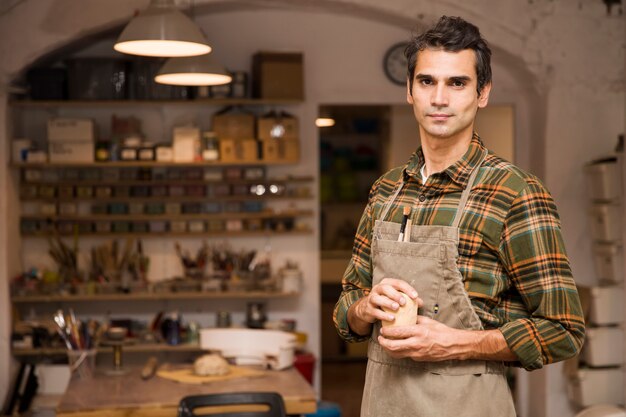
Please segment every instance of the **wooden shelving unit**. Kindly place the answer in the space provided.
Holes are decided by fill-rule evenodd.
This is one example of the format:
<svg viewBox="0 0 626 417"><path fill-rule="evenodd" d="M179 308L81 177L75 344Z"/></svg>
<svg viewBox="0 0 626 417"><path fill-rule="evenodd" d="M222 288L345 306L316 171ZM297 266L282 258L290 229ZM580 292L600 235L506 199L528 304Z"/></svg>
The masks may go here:
<svg viewBox="0 0 626 417"><path fill-rule="evenodd" d="M187 162L169 162L147 161L115 161L101 162L79 163L56 163L52 162L38 163L18 163L12 162L11 166L15 168L121 168L144 167L210 167L249 166L292 165L296 164L300 161L287 160L283 161L271 161L253 160L251 161L209 161Z"/></svg>
<svg viewBox="0 0 626 417"><path fill-rule="evenodd" d="M174 184L183 186L190 185L204 185L221 184L225 182L232 185L278 184L305 183L313 181L313 177L291 177L287 178L269 178L253 179L213 180L160 179L156 180L123 180L123 186L165 186ZM120 185L120 180L114 181L104 179L102 180L84 180L70 181L66 180L52 181L26 181L25 184L37 186L42 185L73 186L107 186ZM129 168L136 167L134 164ZM54 166L60 168L63 166Z"/></svg>
<svg viewBox="0 0 626 417"><path fill-rule="evenodd" d="M165 352L169 353L198 352L202 351L199 345L193 344L184 344L176 345L158 344L129 344L124 346L124 353L150 353ZM15 348L11 350L14 356L19 358L38 357L65 356L67 354L67 350L63 348ZM112 353L112 347L97 347L97 353Z"/></svg>
<svg viewBox="0 0 626 417"><path fill-rule="evenodd" d="M142 239L156 237L191 237L206 238L210 237L219 238L234 238L257 237L284 236L303 236L310 235L314 232L309 228L305 229L278 231L269 230L249 231L228 231L210 232L206 231L202 232L147 232L143 233L137 232L120 233L112 232L104 233L100 232L86 233L81 233L80 236L95 236L113 238L142 237ZM51 236L51 233L40 232L36 233L22 234L22 238L47 238ZM73 236L73 233L58 233L62 236Z"/></svg>
<svg viewBox="0 0 626 417"><path fill-rule="evenodd" d="M87 215L56 215L52 216L42 215L23 215L21 219L62 221L148 221L171 220L175 221L180 220L226 220L235 219L239 220L262 219L281 219L297 217L310 217L314 214L312 210L289 210L278 212L267 210L266 211L257 213L227 213L205 214L181 214L171 215L167 214L159 215L151 215L147 214L141 215L133 215L129 214L119 215L108 214L96 215L91 214Z"/></svg>
<svg viewBox="0 0 626 417"><path fill-rule="evenodd" d="M193 197L189 196L171 197L116 197L106 197L107 202L148 202L159 202L166 199L169 202L205 202L209 199L212 201L226 202L231 201L264 201L287 200L312 200L314 196L308 195L247 195L243 196L211 196ZM58 197L23 197L19 200L26 202L55 202L61 199ZM94 202L103 199L96 196L91 197L72 197L72 202Z"/></svg>
<svg viewBox="0 0 626 417"><path fill-rule="evenodd" d="M37 295L15 296L11 298L13 303L45 303L68 302L85 302L152 301L182 300L205 299L264 299L291 298L299 296L299 293L270 292L262 291L245 291L231 292L227 291L221 292L191 292L157 293L105 294L85 295Z"/></svg>
<svg viewBox="0 0 626 417"><path fill-rule="evenodd" d="M65 237L75 236L108 239L128 238L155 239L188 238L192 240L259 238L297 238L314 234L309 221L316 213L311 209L313 176L286 175L284 167L297 164L300 160L285 156L285 160L201 161L188 162L118 161L79 163L11 163L20 193L21 238L27 247L41 244L34 239L45 239L58 234ZM71 113L81 113L80 117L91 117L100 123L120 108L126 111L137 109L136 116L140 118L168 112L212 113L222 106L247 106L259 108L252 113L263 113L276 108L302 105L302 100L235 99L195 99L191 100L132 100L10 101L9 106L16 126L14 136L33 138L40 148L45 149L45 120L50 117L76 117ZM141 303L139 309L151 310L164 301L178 301L181 306L192 300L210 311L217 300L252 301L293 300L300 297L299 293L259 291L153 292L97 294L49 295L40 294L12 296L11 302L17 311L73 306L88 310L89 303L101 308L112 302L116 312L123 312L134 303ZM197 352L201 350L198 345L137 344L124 345L124 352ZM67 356L64 348L12 348L12 355L20 360L38 361L50 356ZM171 128L169 121L149 126L157 133L146 131L147 136L159 143L159 134ZM133 223L166 223L165 227L143 230L135 229ZM166 205L180 205L180 210L148 210L147 206ZM95 227L103 223L127 223L129 227L121 229ZM262 184L267 188L263 195L256 195L249 187ZM192 231L190 224L204 222L205 231ZM198 210L183 210L185 202L203 206ZM33 220L37 228L22 228L24 221ZM63 204L75 205L75 211L61 211ZM231 187L229 192L214 191L223 185ZM172 223L187 223L187 228L174 228ZM111 353L111 347L99 347L98 352ZM226 175L239 167L241 176ZM77 233L77 225L93 224ZM128 210L112 210L112 206L127 206ZM129 209L145 203L144 211ZM75 228L72 233L60 226L69 225ZM269 192L270 185L277 185L279 191ZM91 188L91 192L79 192L79 187ZM183 187L183 191L173 192L171 187ZM210 204L218 205L218 209L204 208ZM143 193L133 192L139 188L148 189ZM192 193L188 188L205 188ZM166 188L158 194L155 187ZM94 116L84 116L83 109ZM56 210L45 210L50 206L56 206ZM240 227L230 227L239 221ZM274 176L271 167L277 167ZM46 188L52 192L39 192ZM130 307L131 315L137 312ZM240 210L232 209L239 204Z"/></svg>
<svg viewBox="0 0 626 417"><path fill-rule="evenodd" d="M173 106L219 106L236 105L259 106L285 106L302 104L302 100L276 99L231 98L200 98L189 100L160 100L156 99L146 100L14 100L9 103L10 106L16 108L50 108L69 107L92 108L123 107L150 107Z"/></svg>

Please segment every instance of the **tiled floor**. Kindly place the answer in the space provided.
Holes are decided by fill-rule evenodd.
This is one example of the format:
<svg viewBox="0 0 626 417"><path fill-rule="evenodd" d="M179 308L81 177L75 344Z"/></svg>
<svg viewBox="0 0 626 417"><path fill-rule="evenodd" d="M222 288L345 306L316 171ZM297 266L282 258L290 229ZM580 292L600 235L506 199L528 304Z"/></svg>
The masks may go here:
<svg viewBox="0 0 626 417"><path fill-rule="evenodd" d="M342 412L342 417L359 417L362 393L365 376L366 363L366 359L346 362L328 361L322 362L322 400L338 403L341 408Z"/></svg>

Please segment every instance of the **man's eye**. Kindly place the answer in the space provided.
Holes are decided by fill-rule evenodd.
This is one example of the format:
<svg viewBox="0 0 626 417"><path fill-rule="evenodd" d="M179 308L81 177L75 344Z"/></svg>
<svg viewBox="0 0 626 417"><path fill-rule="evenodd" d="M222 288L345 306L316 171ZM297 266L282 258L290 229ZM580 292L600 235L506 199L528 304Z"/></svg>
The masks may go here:
<svg viewBox="0 0 626 417"><path fill-rule="evenodd" d="M430 85L432 84L432 80L426 79L421 79L420 82L422 85Z"/></svg>
<svg viewBox="0 0 626 417"><path fill-rule="evenodd" d="M454 87L461 87L465 86L465 82L461 81L453 81L452 84Z"/></svg>

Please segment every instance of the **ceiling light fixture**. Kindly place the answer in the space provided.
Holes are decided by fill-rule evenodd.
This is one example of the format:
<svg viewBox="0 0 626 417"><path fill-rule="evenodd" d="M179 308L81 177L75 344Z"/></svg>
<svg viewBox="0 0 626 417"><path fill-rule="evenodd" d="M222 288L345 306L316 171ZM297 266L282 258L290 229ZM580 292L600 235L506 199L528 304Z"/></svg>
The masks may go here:
<svg viewBox="0 0 626 417"><path fill-rule="evenodd" d="M164 84L186 86L200 86L219 85L226 84L232 81L232 77L222 65L213 60L210 53L205 55L180 58L171 58L166 61L155 77L157 83Z"/></svg>
<svg viewBox="0 0 626 417"><path fill-rule="evenodd" d="M315 121L316 126L319 127L331 127L335 125L335 121L333 118L327 117L318 117Z"/></svg>
<svg viewBox="0 0 626 417"><path fill-rule="evenodd" d="M211 48L208 44L205 36L194 22L187 16L176 8L174 0L151 0L148 8L132 19L124 29L114 46L115 51L133 55L160 57L184 57L202 55L211 52Z"/></svg>

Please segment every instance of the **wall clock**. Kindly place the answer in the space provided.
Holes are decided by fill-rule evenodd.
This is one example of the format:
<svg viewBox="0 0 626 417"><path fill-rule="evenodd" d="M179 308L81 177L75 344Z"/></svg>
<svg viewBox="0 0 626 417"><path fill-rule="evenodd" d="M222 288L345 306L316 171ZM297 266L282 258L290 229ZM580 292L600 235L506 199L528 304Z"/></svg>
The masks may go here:
<svg viewBox="0 0 626 417"><path fill-rule="evenodd" d="M402 42L392 45L386 52L383 61L383 67L385 74L389 80L395 84L405 86L407 79L407 61L404 55L404 51L407 45L407 42Z"/></svg>

